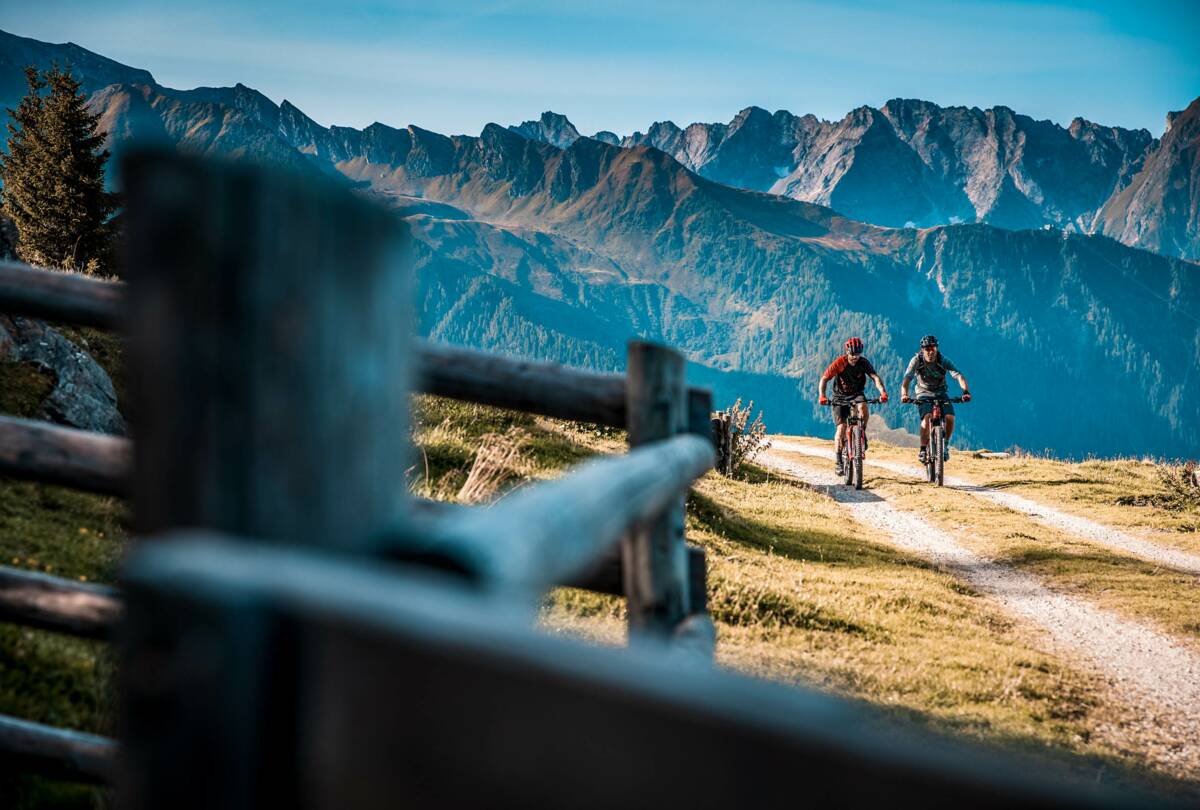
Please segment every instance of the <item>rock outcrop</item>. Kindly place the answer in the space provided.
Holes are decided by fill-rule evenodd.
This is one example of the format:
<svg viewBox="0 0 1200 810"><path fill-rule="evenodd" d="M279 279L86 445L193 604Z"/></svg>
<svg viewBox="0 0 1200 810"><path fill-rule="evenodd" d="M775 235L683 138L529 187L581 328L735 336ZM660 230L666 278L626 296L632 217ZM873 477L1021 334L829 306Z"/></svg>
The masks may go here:
<svg viewBox="0 0 1200 810"><path fill-rule="evenodd" d="M116 392L108 375L90 356L56 330L37 319L0 315L0 361L31 363L54 376L55 385L40 407L40 416L50 421L80 429L120 435L125 433L126 425L118 407Z"/></svg>

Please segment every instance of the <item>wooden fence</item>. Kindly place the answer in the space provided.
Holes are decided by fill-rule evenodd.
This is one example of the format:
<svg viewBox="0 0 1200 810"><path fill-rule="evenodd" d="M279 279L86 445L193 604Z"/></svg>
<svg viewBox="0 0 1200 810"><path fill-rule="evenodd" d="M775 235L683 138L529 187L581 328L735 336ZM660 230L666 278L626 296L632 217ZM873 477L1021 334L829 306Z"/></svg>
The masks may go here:
<svg viewBox="0 0 1200 810"><path fill-rule="evenodd" d="M125 808L247 808L270 804L313 808L486 805L611 807L615 805L766 806L801 799L814 804L919 803L928 806L1098 806L1111 799L993 753L883 726L876 714L830 697L744 679L713 669L703 553L684 541L684 496L689 483L713 466L710 395L685 386L683 357L666 347L632 342L625 375L602 375L412 341L405 305L409 295L405 236L395 220L340 187L270 171L151 152L126 157L129 287L0 263L0 311L121 329L127 336L132 442L9 417L0 418L0 473L131 497L136 535L117 590L0 568L0 619L120 644L121 749L105 738L0 717L0 752L54 776L115 782ZM405 491L408 399L410 390L627 429L630 452L585 463L558 480L524 488L489 508L449 507L411 499ZM559 583L626 596L630 649L602 649L532 629L541 593Z"/></svg>

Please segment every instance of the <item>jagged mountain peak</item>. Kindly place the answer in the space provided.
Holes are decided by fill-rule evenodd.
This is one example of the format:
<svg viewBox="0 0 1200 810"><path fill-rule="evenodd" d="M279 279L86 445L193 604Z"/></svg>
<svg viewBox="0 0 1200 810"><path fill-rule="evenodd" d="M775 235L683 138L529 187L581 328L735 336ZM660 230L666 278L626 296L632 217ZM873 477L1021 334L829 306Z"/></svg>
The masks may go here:
<svg viewBox="0 0 1200 810"><path fill-rule="evenodd" d="M559 148L565 148L573 143L582 136L566 116L552 111L544 111L537 121L526 121L519 125L509 127L510 130L526 138L550 144Z"/></svg>

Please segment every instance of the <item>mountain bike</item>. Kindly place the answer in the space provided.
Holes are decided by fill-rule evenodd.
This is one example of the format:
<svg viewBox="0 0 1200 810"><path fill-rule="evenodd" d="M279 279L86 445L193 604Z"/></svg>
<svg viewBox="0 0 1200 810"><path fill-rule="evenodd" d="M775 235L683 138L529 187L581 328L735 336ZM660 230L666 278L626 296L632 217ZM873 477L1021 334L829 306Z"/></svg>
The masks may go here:
<svg viewBox="0 0 1200 810"><path fill-rule="evenodd" d="M961 396L956 398L936 397L912 398L909 404L918 406L922 403L933 402L933 407L930 413L929 444L926 453L926 470L928 481L939 486L943 486L946 442L944 414L942 406L947 403L959 404L965 402Z"/></svg>
<svg viewBox="0 0 1200 810"><path fill-rule="evenodd" d="M846 423L846 436L842 451L844 455L844 476L846 485L862 490L863 468L865 462L866 444L865 430L855 405L862 403L878 404L882 401L878 398L868 399L834 397L830 399L828 407L850 406L850 410Z"/></svg>

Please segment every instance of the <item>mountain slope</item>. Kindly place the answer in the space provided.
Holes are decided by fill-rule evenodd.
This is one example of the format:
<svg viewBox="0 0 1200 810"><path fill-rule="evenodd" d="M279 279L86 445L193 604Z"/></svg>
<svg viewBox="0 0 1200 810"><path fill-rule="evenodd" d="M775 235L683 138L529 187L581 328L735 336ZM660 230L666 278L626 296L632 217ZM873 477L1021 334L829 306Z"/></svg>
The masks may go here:
<svg viewBox="0 0 1200 810"><path fill-rule="evenodd" d="M1125 243L1162 253L1200 260L1200 97L1184 111L1171 113L1168 117L1168 127L1159 145L1146 159L1143 167L1125 188L1111 198L1100 213L1101 228L1104 233Z"/></svg>
<svg viewBox="0 0 1200 810"><path fill-rule="evenodd" d="M129 67L71 43L50 44L0 31L0 110L14 109L27 90L23 69L31 65L44 71L56 62L61 66L70 65L72 72L81 83L84 92L91 93L113 83L154 85L154 79L148 71Z"/></svg>

